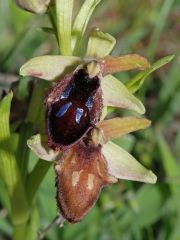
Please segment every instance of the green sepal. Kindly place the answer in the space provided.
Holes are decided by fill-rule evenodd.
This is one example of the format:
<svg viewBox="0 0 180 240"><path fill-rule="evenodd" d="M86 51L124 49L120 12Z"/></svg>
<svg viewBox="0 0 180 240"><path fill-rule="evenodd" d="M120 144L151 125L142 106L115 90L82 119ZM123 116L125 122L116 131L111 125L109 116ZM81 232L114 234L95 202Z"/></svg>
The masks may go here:
<svg viewBox="0 0 180 240"><path fill-rule="evenodd" d="M89 38L87 50L86 55L88 57L99 58L103 58L109 55L114 47L116 43L116 39L114 37L107 33L103 33L103 32L96 28L97 29L93 29L91 33Z"/></svg>
<svg viewBox="0 0 180 240"><path fill-rule="evenodd" d="M116 178L143 182L155 184L153 183L156 183L157 178L153 172L147 169L140 164L136 159L123 149L117 145L111 142L109 142L102 146L102 152L106 160L107 165L108 173Z"/></svg>

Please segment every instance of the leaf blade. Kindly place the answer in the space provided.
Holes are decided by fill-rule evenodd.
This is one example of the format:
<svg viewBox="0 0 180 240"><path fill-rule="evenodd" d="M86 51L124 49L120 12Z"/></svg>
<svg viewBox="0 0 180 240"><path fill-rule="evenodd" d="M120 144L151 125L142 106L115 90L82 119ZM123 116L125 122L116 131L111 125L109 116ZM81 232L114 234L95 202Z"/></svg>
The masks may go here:
<svg viewBox="0 0 180 240"><path fill-rule="evenodd" d="M56 0L56 5L55 3L56 8L57 26L57 30L60 48L60 51L62 55L72 55L71 42L71 32L72 18L73 2L75 1L71 0Z"/></svg>
<svg viewBox="0 0 180 240"><path fill-rule="evenodd" d="M75 19L72 30L72 41L73 51L77 54L80 47L82 40L84 34L87 27L87 25L93 12L96 7L101 1L102 0L85 0L78 14Z"/></svg>
<svg viewBox="0 0 180 240"><path fill-rule="evenodd" d="M160 59L153 64L150 68L150 69L144 71L139 73L133 78L126 83L126 87L133 93L140 89L140 88L143 84L146 78L152 73L156 70L173 60L174 56L175 55L171 55Z"/></svg>

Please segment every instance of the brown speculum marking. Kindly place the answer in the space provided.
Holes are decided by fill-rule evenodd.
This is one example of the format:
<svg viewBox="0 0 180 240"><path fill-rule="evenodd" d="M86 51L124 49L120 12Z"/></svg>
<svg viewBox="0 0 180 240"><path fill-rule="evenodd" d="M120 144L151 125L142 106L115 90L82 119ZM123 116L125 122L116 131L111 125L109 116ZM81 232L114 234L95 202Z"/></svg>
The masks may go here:
<svg viewBox="0 0 180 240"><path fill-rule="evenodd" d="M49 146L55 149L61 149L61 146L68 146L73 144L85 134L99 119L99 117L101 110L102 101L99 77L90 78L88 74L85 69L80 69L69 77L66 77L59 82L51 91L48 95L46 99L47 111L47 124L49 139ZM49 103L48 99L52 99Z"/></svg>

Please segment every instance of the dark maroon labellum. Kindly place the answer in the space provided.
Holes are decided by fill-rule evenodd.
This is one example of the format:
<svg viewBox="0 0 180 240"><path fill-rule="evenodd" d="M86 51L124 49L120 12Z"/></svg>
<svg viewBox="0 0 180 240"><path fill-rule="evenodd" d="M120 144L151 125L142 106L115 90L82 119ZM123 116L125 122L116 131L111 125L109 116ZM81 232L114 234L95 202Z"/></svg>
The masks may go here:
<svg viewBox="0 0 180 240"><path fill-rule="evenodd" d="M91 126L96 123L97 119L97 115L100 116L101 97L99 98L96 96L100 87L99 79L97 76L93 78L89 78L89 76L85 69L80 69L73 75L72 75L70 80L67 80L67 84L64 84L62 79L49 94L46 101L48 101L48 98L53 98L52 102L48 106L48 122L47 120L48 133L50 138L49 145L53 148L57 149L57 147L70 145L74 143L84 135ZM100 103L96 104L96 100L100 100ZM61 85L64 85L63 90ZM55 95L53 97L53 90Z"/></svg>

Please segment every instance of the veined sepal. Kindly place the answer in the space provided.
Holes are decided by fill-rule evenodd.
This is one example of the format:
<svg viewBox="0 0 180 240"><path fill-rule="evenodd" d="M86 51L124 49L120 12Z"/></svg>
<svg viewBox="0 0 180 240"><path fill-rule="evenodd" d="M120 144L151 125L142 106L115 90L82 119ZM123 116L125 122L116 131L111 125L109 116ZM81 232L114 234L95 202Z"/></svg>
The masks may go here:
<svg viewBox="0 0 180 240"><path fill-rule="evenodd" d="M108 173L114 177L119 179L123 179L137 181L154 184L155 182L156 184L157 179L156 175L151 171L142 166L136 159L123 149L119 146L111 142L109 142L102 146L102 153L106 161L107 165Z"/></svg>
<svg viewBox="0 0 180 240"><path fill-rule="evenodd" d="M128 117L124 117L120 118L120 117L110 119L101 121L96 124L96 127L100 129L102 134L103 142L105 143L110 140L117 138L119 138L128 133L149 127L151 123L152 122L144 118Z"/></svg>
<svg viewBox="0 0 180 240"><path fill-rule="evenodd" d="M130 94L129 90L125 87L126 86L113 76L112 75L108 75L104 77L103 77L101 81L101 85L103 94L103 104L106 106L110 106L122 108L126 108L126 109L135 111L140 114L144 114L145 113L145 109L141 101L138 99L131 93Z"/></svg>
<svg viewBox="0 0 180 240"><path fill-rule="evenodd" d="M20 69L20 75L25 76L29 76L38 78L46 80L52 81L62 76L63 75L68 73L72 71L76 68L76 66L82 63L82 61L80 57L69 56L51 55L53 56L47 55L43 56L36 57L31 59L23 65Z"/></svg>
<svg viewBox="0 0 180 240"><path fill-rule="evenodd" d="M87 57L98 58L103 58L109 55L114 47L116 43L116 39L111 35L107 33L105 33L101 31L97 28L96 28L91 31L88 43L86 55Z"/></svg>

